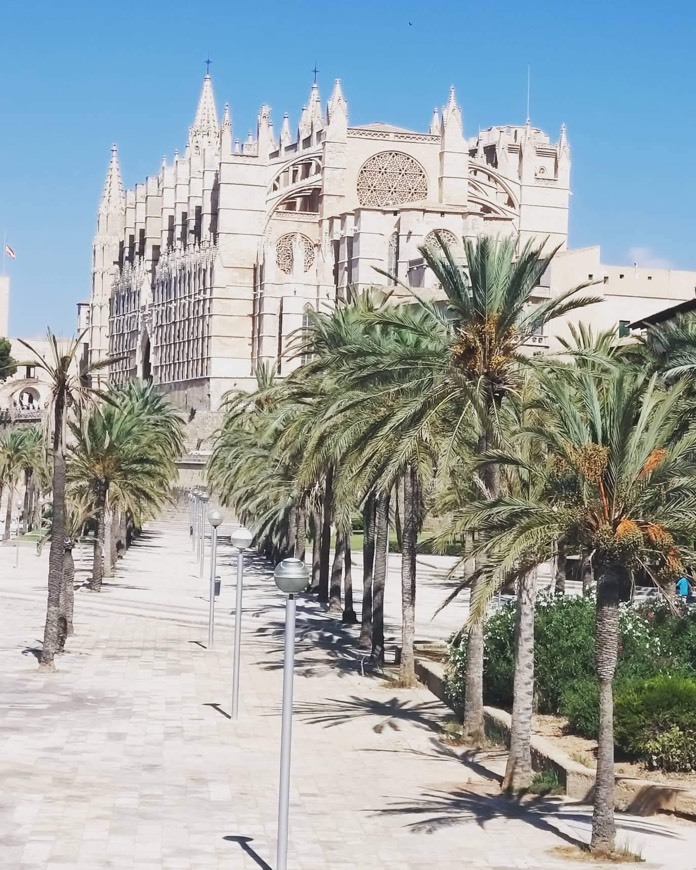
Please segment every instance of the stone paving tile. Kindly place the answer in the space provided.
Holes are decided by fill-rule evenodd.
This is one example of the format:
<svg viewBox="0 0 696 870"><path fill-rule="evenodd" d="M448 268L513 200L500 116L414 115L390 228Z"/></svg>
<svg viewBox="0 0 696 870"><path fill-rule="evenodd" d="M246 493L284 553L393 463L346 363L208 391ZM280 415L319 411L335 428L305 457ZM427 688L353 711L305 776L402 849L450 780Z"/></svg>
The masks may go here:
<svg viewBox="0 0 696 870"><path fill-rule="evenodd" d="M171 520L157 524L127 555L99 597L79 590L76 595L76 631L55 675L39 674L31 649L39 646L45 602L46 552L40 560L24 552L19 569L13 569L14 554L0 548L0 593L8 627L0 643L0 797L0 867L85 870L201 870L274 866L282 667L283 603L261 559L249 556L246 570L240 719L229 721L234 560L228 546L219 549L223 591L217 606L215 649L207 650L207 582L200 580L183 523ZM290 845L291 870L378 868L382 870L458 866L544 870L566 866L550 850L564 842L555 830L588 836L589 809L551 800L526 813L499 796L496 784L487 782L437 739L437 727L447 711L422 688L406 693L361 673L351 638L356 632L332 621L312 600L300 600L298 610ZM625 835L649 860L643 867L693 868L696 826L667 819L625 818ZM425 578L419 609L423 626L443 595L441 573ZM392 564L387 599L390 630L397 624L398 581ZM444 621L419 633L445 637L453 625Z"/></svg>

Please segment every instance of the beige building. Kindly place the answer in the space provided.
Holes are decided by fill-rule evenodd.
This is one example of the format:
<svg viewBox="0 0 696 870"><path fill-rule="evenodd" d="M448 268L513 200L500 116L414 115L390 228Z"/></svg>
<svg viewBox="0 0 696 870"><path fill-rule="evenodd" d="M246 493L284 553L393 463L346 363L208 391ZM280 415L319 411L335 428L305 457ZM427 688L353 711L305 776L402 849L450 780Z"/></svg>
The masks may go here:
<svg viewBox="0 0 696 870"><path fill-rule="evenodd" d="M256 134L242 142L234 138L229 107L219 124L210 76L206 76L184 154L163 163L160 172L124 193L116 148L112 152L94 244L90 332L91 355L122 355L110 374L114 383L131 376L149 376L188 407L215 410L228 388L252 386L257 363L279 360L290 334L301 325L306 306L331 305L350 288L385 282L374 267L389 269L406 281L422 281L418 248L438 229L453 241L486 233L549 238L549 244L567 243L570 157L564 129L557 143L532 126L490 128L471 140L464 136L461 111L452 88L445 108L435 110L425 133L379 123L350 127L347 103L338 80L325 107L315 86L293 134L287 114L276 132L268 105L259 110Z"/></svg>
<svg viewBox="0 0 696 870"><path fill-rule="evenodd" d="M255 367L262 361L274 362L282 375L291 363L280 359L291 333L301 326L307 307L331 306L351 289L388 282L374 270L381 267L416 287L434 287L418 249L439 230L452 245L483 234L520 236L563 248L539 291L540 298L587 280L595 280L606 301L581 316L603 326L633 319L694 295L696 274L602 266L598 248L567 251L570 151L564 127L556 143L532 125L494 127L467 138L453 88L443 109L435 109L425 131L412 131L384 123L350 126L347 101L338 80L325 106L315 83L293 133L287 114L276 131L268 105L260 108L255 132L242 141L234 136L229 106L219 123L211 78L206 76L184 152L164 161L158 173L124 192L116 147L112 151L93 247L93 278L89 317L89 342L92 359L109 353L120 358L109 373L113 384L135 376L151 378L189 410L216 410L228 388L253 386ZM538 335L533 342L541 348L552 346L554 336Z"/></svg>

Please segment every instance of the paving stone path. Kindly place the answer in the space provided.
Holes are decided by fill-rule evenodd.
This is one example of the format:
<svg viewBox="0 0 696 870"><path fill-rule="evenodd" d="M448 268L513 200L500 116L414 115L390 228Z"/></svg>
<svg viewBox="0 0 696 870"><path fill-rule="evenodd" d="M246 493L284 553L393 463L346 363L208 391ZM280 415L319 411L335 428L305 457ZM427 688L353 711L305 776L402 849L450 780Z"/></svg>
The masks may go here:
<svg viewBox="0 0 696 870"><path fill-rule="evenodd" d="M32 549L0 548L0 605L4 623L0 647L0 869L5 870L201 870L274 867L282 668L283 602L262 559L249 555L246 566L240 719L230 721L234 557L228 545L220 545L222 585L214 650L207 650L207 582L199 579L184 522L174 518L155 524L128 553L100 595L76 592L76 632L54 675L39 674L35 662L42 632L47 552L37 559ZM499 797L497 783L467 759L466 753L441 742L439 728L448 711L425 690L399 691L378 677L363 675L353 641L355 630L342 627L309 598L299 601L289 864L291 870L450 868L561 868L570 864L552 851L572 835L588 839L590 810L555 798L524 805ZM646 858L643 868L696 868L696 825L673 819L621 817L622 839ZM429 619L443 592L433 578L423 597L422 636L445 635L451 626ZM388 594L389 625L397 625L398 587ZM77 576L85 576L88 553Z"/></svg>

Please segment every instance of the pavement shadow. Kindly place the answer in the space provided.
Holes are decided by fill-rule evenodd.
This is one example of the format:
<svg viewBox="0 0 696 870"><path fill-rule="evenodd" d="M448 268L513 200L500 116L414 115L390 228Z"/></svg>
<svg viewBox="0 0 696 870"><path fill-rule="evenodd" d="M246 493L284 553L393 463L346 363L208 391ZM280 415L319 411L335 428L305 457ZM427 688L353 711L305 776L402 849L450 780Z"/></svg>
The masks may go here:
<svg viewBox="0 0 696 870"><path fill-rule="evenodd" d="M546 813L552 811L560 802L553 799L541 798L524 804L518 799L491 792L492 784L484 783L482 792L473 788L457 788L451 791L441 790L428 790L423 792L416 801L398 801L385 808L375 811L375 815L406 816L421 816L406 826L415 833L433 833L441 829L474 822L483 830L488 822L504 820L522 820L537 829L554 835L572 845L578 845L581 841L558 829L547 820Z"/></svg>
<svg viewBox="0 0 696 870"><path fill-rule="evenodd" d="M272 867L265 861L258 854L249 844L253 842L253 838L236 835L229 835L222 838L226 841L237 844L245 854L249 856L262 870L272 870Z"/></svg>
<svg viewBox="0 0 696 870"><path fill-rule="evenodd" d="M296 714L304 718L309 724L320 724L327 728L349 723L359 717L371 716L378 721L373 724L372 729L375 733L381 733L388 729L395 731L401 730L401 725L407 722L425 729L440 731L438 719L442 708L438 701L417 703L395 697L383 701L373 698L351 696L345 699L328 699L324 702L298 704L294 707Z"/></svg>

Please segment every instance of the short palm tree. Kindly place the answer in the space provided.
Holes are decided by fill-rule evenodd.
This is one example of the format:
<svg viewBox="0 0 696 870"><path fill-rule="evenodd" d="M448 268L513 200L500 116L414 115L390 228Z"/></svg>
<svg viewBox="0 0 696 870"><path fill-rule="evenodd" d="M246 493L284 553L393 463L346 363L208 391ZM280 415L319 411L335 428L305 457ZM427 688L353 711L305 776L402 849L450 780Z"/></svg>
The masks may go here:
<svg viewBox="0 0 696 870"><path fill-rule="evenodd" d="M80 361L83 335L65 342L58 340L49 328L47 332L48 353L46 358L28 342L19 340L33 355L30 363L43 370L51 389L49 411L46 422L52 457L53 532L50 542L47 608L42 652L40 663L42 669L54 670L54 656L58 646L61 597L63 593L64 578L66 481L66 460L65 455L67 424L67 417L70 409L83 407L101 397L100 390L90 387L89 378L92 373L109 366L110 360L104 360L85 366Z"/></svg>
<svg viewBox="0 0 696 870"><path fill-rule="evenodd" d="M152 385L133 382L122 389L111 393L109 402L94 408L86 415L79 415L70 425L72 435L67 472L69 486L83 499L91 503L97 525L92 576L89 587L93 592L101 591L105 560L111 539L112 514L115 509L131 515L138 524L165 501L177 472L175 462L181 452L183 422L168 400L161 396Z"/></svg>
<svg viewBox="0 0 696 870"><path fill-rule="evenodd" d="M7 501L3 539L9 540L11 532L13 501L17 485L29 459L27 434L28 430L14 429L5 433L0 441L0 473L2 477L3 489L7 489Z"/></svg>
<svg viewBox="0 0 696 870"><path fill-rule="evenodd" d="M597 588L596 665L600 697L600 721L592 838L593 851L612 852L615 840L614 807L614 757L612 684L617 661L619 601L630 587L633 573L642 569L663 587L669 587L687 562L693 562L693 529L696 524L696 432L682 433L686 389L684 383L662 389L656 376L618 365L588 370L567 368L562 378L556 372L543 380L544 427L532 427L524 434L537 440L547 458L524 465L519 456L492 453L483 461L524 467L532 482L527 493L481 500L461 509L470 526L482 536L481 552L489 555L500 573L517 572L551 556L555 541L562 537L576 550L590 554Z"/></svg>

